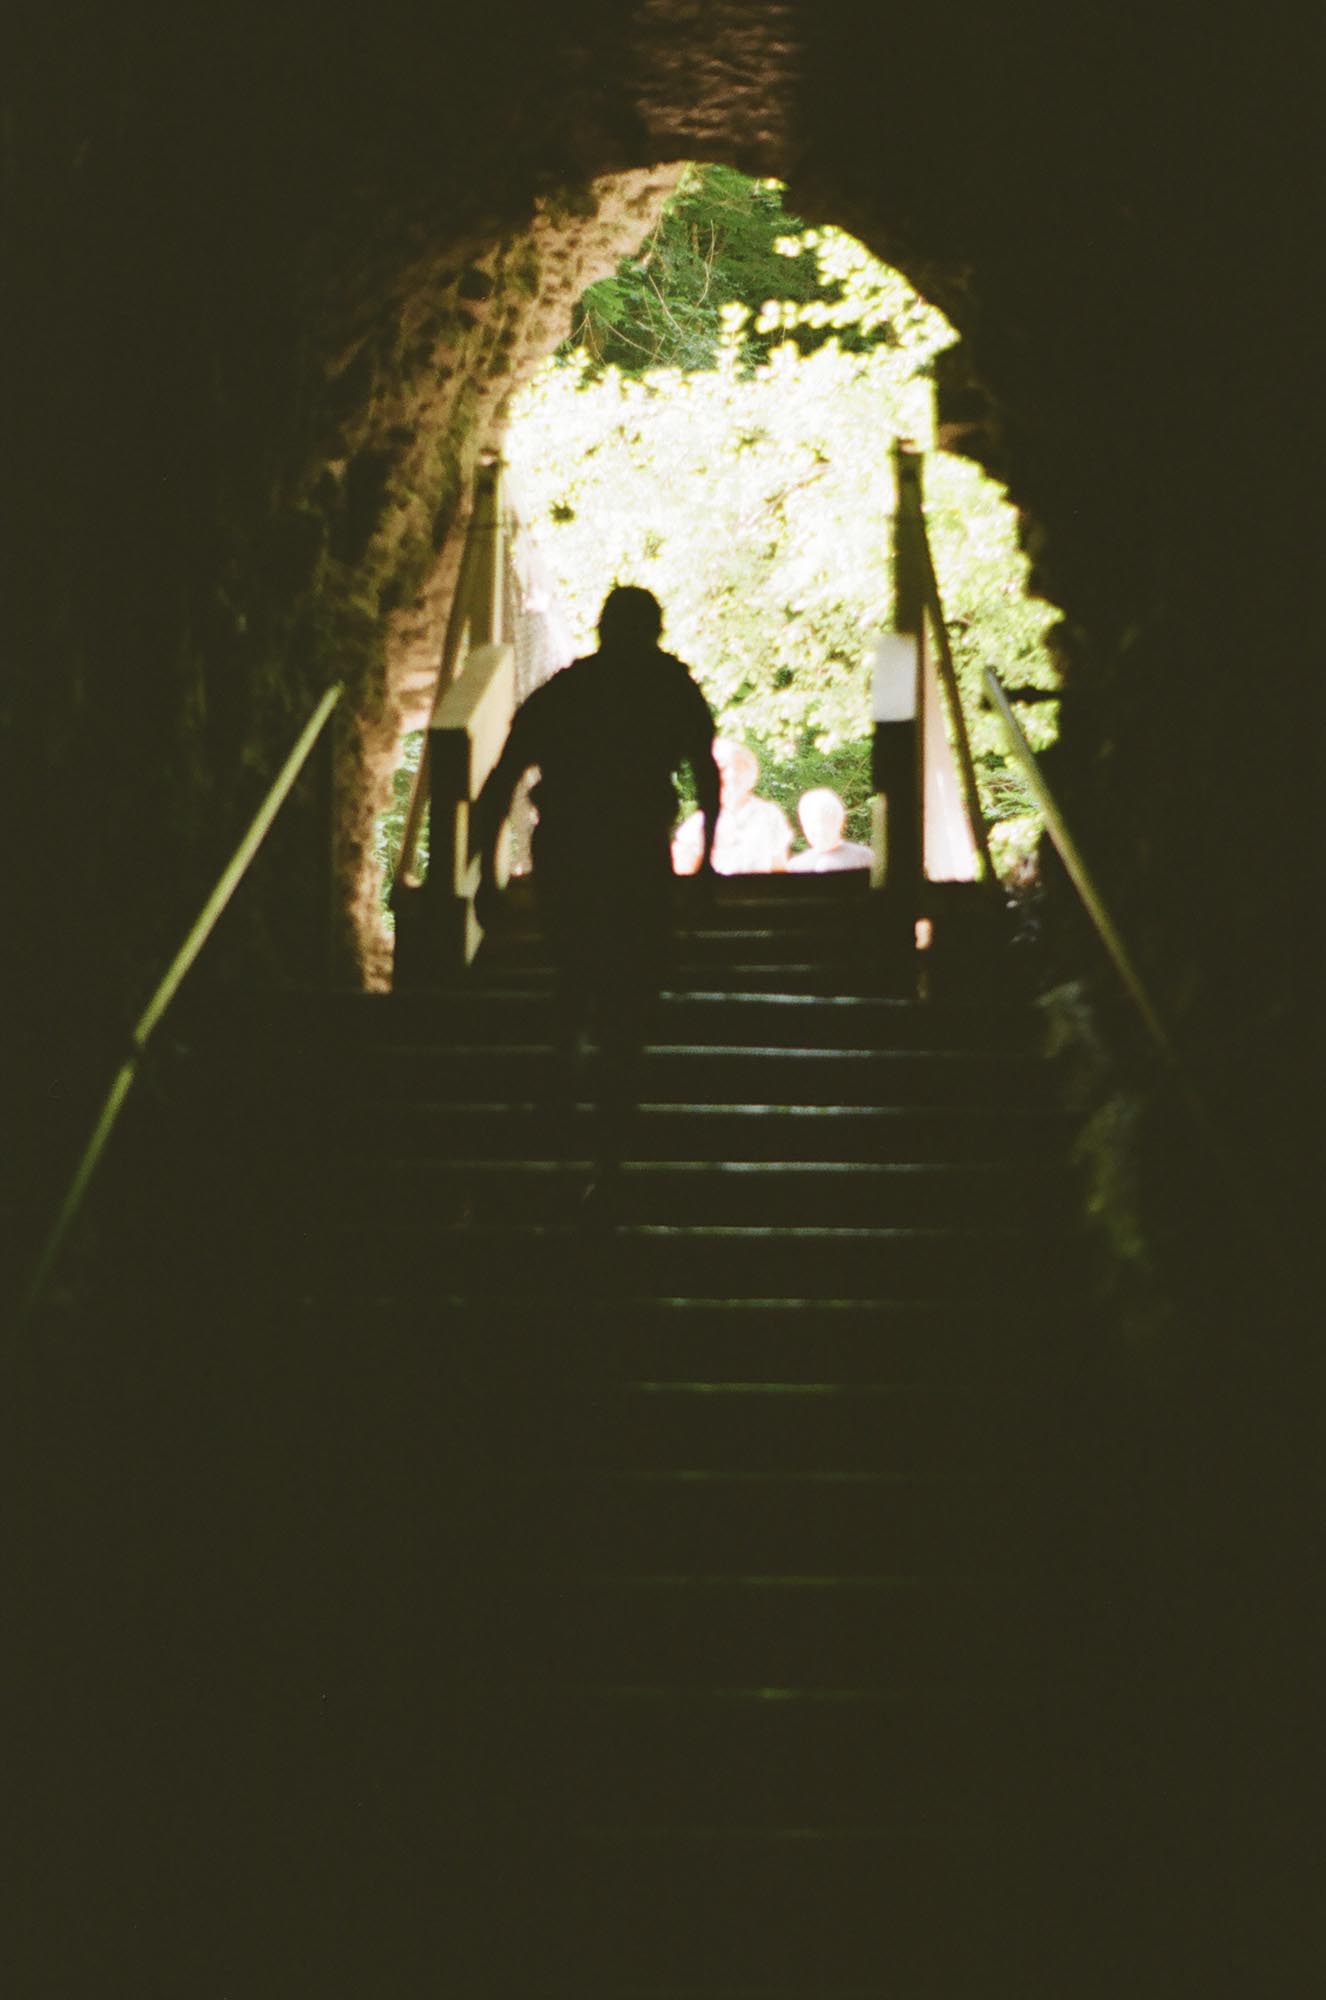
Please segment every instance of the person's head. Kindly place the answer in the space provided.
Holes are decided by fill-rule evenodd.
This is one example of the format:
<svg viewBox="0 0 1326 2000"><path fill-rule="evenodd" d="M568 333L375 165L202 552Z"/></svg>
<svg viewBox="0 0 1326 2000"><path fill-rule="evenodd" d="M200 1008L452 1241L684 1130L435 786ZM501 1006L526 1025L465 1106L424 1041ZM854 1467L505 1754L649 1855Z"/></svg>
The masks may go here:
<svg viewBox="0 0 1326 2000"><path fill-rule="evenodd" d="M837 794L830 788L822 787L810 790L803 794L798 804L798 813L805 836L812 849L821 852L831 851L841 843L846 819L846 809Z"/></svg>
<svg viewBox="0 0 1326 2000"><path fill-rule="evenodd" d="M644 587L626 585L613 587L602 605L598 626L600 646L644 648L657 646L662 628L662 610L656 597Z"/></svg>
<svg viewBox="0 0 1326 2000"><path fill-rule="evenodd" d="M713 745L713 756L719 772L721 804L726 809L737 809L753 794L758 779L760 769L757 757L747 746L731 739L716 738Z"/></svg>

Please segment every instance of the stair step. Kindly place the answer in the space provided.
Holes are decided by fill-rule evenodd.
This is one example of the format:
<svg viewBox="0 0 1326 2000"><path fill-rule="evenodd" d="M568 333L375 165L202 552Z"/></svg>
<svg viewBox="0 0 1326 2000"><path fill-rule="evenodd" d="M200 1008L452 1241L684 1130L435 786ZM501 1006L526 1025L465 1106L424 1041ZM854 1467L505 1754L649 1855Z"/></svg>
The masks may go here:
<svg viewBox="0 0 1326 2000"><path fill-rule="evenodd" d="M620 1991L639 1995L726 1990L730 2000L768 1992L784 2000L802 1984L819 2000L835 1993L835 1982L865 1982L873 2000L891 1996L1011 1996L1042 1990L1029 1975L1044 1923L1036 1871L1028 1866L1028 1836L1009 1819L996 1831L942 1827L906 1830L889 1823L885 1799L880 1824L871 1830L795 1825L727 1831L698 1825L641 1830L611 1827L521 1849L495 1841L490 1877L472 1876L463 1891L467 1904L491 1909L493 1895L501 1892L504 1923L500 1939L485 1938L490 1969L496 1952L516 1983L495 1990L521 1996L562 1988L579 1996L597 1991L594 1980L630 1980ZM464 1860L455 1852L439 1858L449 1879Z"/></svg>
<svg viewBox="0 0 1326 2000"><path fill-rule="evenodd" d="M658 1685L565 1688L522 1680L511 1684L498 1680L468 1699L458 1690L468 1726L487 1733L486 1808L493 1821L521 1829L542 1819L572 1835L609 1827L621 1832L683 1826L738 1832L753 1825L872 1831L881 1823L918 1830L995 1827L1007 1818L1027 1762L1029 1727L1024 1695L968 1690L946 1695L866 1688L808 1689L769 1686L684 1690Z"/></svg>
<svg viewBox="0 0 1326 2000"><path fill-rule="evenodd" d="M860 995L914 1001L923 975L909 962L866 963L859 956L847 957L822 953L796 960L749 959L733 957L675 961L669 978L680 987L699 988L720 984L737 997L762 997L785 994L825 999ZM554 978L548 964L532 959L488 968L491 975L532 995L548 995ZM971 985L970 977L955 977L934 990L959 994Z"/></svg>
<svg viewBox="0 0 1326 2000"><path fill-rule="evenodd" d="M650 1102L867 1106L1008 1104L1026 1109L1050 1103L1044 1067L1021 1054L962 1050L893 1051L777 1047L732 1049L700 1044L650 1045L635 1071L639 1099ZM368 1090L379 1095L434 1100L446 1097L522 1102L549 1097L565 1085L565 1069L544 1046L518 1045L494 1049L478 1044L422 1048L379 1046L367 1051L361 1072Z"/></svg>
<svg viewBox="0 0 1326 2000"><path fill-rule="evenodd" d="M1025 1283L1033 1271L1038 1285L1054 1285L1070 1265L1071 1239L1040 1230L988 1227L851 1228L627 1225L608 1230L554 1224L449 1226L382 1224L370 1230L328 1219L322 1228L308 1227L290 1249L300 1290L333 1294L345 1283L376 1291L385 1280L404 1295L424 1297L437 1290L453 1295L485 1291L529 1301L533 1292L549 1290L567 1300L619 1291L656 1296L875 1298L891 1294L968 1300L975 1311L990 1293Z"/></svg>
<svg viewBox="0 0 1326 2000"><path fill-rule="evenodd" d="M812 1472L820 1467L915 1476L996 1476L1027 1450L1032 1429L1025 1391L988 1389L980 1394L930 1386L859 1385L790 1383L634 1382L615 1388L584 1385L586 1370L570 1370L560 1394L541 1381L525 1397L510 1389L502 1398L501 1420L522 1437L542 1437L545 1448L557 1449L560 1433L571 1434L581 1463L609 1469L660 1471L679 1465L708 1470Z"/></svg>
<svg viewBox="0 0 1326 2000"><path fill-rule="evenodd" d="M1027 1048L1036 1038L1037 1024L1032 1008L977 1001L929 1003L863 994L750 993L696 990L664 992L656 1011L659 1040L672 1043L910 1048ZM312 1030L358 1045L370 1040L417 1045L447 1041L544 1044L550 1039L551 1012L547 997L519 987L474 979L446 992L390 994L332 994L319 997L312 1011L304 995L273 1002L272 1030L306 1039Z"/></svg>
<svg viewBox="0 0 1326 2000"><path fill-rule="evenodd" d="M841 922L775 927L731 923L705 928L687 928L676 939L674 961L677 966L720 968L726 964L776 967L783 964L814 964L824 960L861 967L867 960L854 926ZM485 953L483 964L484 976L504 975L518 967L548 967L549 961L544 940L535 930L505 935L496 948Z"/></svg>
<svg viewBox="0 0 1326 2000"><path fill-rule="evenodd" d="M541 1476L532 1468L525 1492L494 1486L482 1504L506 1510L512 1568L538 1573L573 1546L587 1571L636 1567L666 1572L726 1570L782 1574L857 1572L875 1565L908 1573L967 1574L1024 1565L1035 1528L1035 1500L1030 1490L1006 1480L905 1478L876 1472L742 1473L676 1467L667 1471Z"/></svg>
<svg viewBox="0 0 1326 2000"><path fill-rule="evenodd" d="M533 1628L544 1634L537 1656L562 1673L609 1681L652 1681L678 1688L720 1685L813 1688L864 1687L939 1690L961 1686L999 1689L1033 1668L1039 1645L1036 1595L1023 1579L1010 1576L918 1576L895 1573L793 1574L673 1572L578 1575L554 1572L518 1615L524 1636ZM511 1632L512 1658L518 1658L521 1634Z"/></svg>
<svg viewBox="0 0 1326 2000"><path fill-rule="evenodd" d="M1048 1170L990 1164L915 1164L698 1161L650 1163L628 1160L602 1189L602 1198L616 1223L668 1225L732 1224L781 1225L1025 1224L1040 1217L1052 1221L1062 1199L1062 1178ZM334 1163L335 1184L317 1195L348 1222L388 1215L395 1223L574 1223L584 1204L590 1171L587 1163L382 1158L362 1153Z"/></svg>
<svg viewBox="0 0 1326 2000"><path fill-rule="evenodd" d="M1065 1130L1062 1114L1051 1110L950 1105L866 1106L757 1104L720 1106L679 1103L645 1103L635 1108L627 1127L632 1158L638 1161L781 1162L964 1163L1054 1160ZM600 1126L596 1107L585 1101L561 1111L531 1103L372 1100L332 1105L322 1134L344 1145L446 1160L450 1158L588 1162L595 1157Z"/></svg>
<svg viewBox="0 0 1326 2000"><path fill-rule="evenodd" d="M532 1381L559 1391L569 1369L596 1370L603 1385L638 1379L725 1382L931 1383L958 1386L1024 1384L1045 1366L1047 1355L1065 1346L1062 1306L1006 1294L971 1302L910 1298L637 1296L626 1292L594 1299L581 1291L561 1298L456 1296L445 1290L446 1274L439 1271L437 1288L421 1296L408 1290L343 1290L332 1299L310 1295L286 1310L280 1331L323 1367L403 1364L444 1383L456 1375L468 1382L528 1386Z"/></svg>

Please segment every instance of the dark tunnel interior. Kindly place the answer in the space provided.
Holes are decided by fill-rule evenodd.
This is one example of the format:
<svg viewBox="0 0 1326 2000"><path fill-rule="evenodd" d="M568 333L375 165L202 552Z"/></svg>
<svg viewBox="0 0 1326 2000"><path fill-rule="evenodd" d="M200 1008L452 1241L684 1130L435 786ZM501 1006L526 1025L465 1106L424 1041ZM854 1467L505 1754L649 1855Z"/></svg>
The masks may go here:
<svg viewBox="0 0 1326 2000"><path fill-rule="evenodd" d="M1172 1L864 9L800 0L594 0L485 12L390 0L366 8L50 0L14 10L3 33L6 313L5 734L12 961L5 1089L11 1156L12 1288L60 1192L133 1017L322 689L345 680L328 787L302 783L197 975L207 993L385 983L370 844L403 723L435 668L475 466L501 439L507 399L564 334L575 297L640 240L684 160L722 161L785 181L796 213L849 229L940 306L961 335L938 384L948 435L1010 488L1039 591L1065 611L1052 639L1064 685L1061 734L1046 767L1239 1166L1278 1221L1274 1275L1243 1269L1191 1161L1193 1139L1153 1075L1128 1054L1121 1007L1065 906L1058 974L1086 982L1084 1050L1119 1042L1097 1127L1096 1200L1122 1188L1145 1254L1102 1259L1102 1351L1089 1375L1120 1418L1110 1478L1159 1460L1162 1524L1126 1521L1100 1572L1128 1618L1129 1535L1165 1548L1169 1624L1116 1635L1120 1654L1156 1649L1158 1683L1227 1648L1234 1692L1195 1707L1159 1804L1137 1806L1135 1867L1160 1881L1138 1940L1058 1991L1281 1992L1308 1930L1297 1883L1308 1834L1293 1777L1305 1718L1321 1362L1303 1326L1314 1291L1314 923L1304 429L1316 360L1307 353L1305 188L1317 115L1301 9L1215 17ZM140 1749L54 1754L53 1809L19 1811L10 1835L32 1909L12 1993L310 1993L296 1943L245 1984L199 1984L178 1937L150 1985L94 1940L124 1758L182 1758L129 1703ZM114 1335L70 1327L18 1349L5 1452L18 1471L13 1596L21 1620L53 1593L79 1533L58 1511L98 1430ZM13 1727L41 1748L64 1740L60 1643L31 1671ZM95 1736L96 1676L74 1671L79 1744ZM164 1455L209 1431L191 1403ZM67 1574L95 1596L97 1564L75 1553ZM150 1463L136 1531L154 1539ZM185 1892L164 1928L191 1933ZM1191 1842L1168 1904L1164 1871ZM1219 1987L1237 1940L1239 1984Z"/></svg>

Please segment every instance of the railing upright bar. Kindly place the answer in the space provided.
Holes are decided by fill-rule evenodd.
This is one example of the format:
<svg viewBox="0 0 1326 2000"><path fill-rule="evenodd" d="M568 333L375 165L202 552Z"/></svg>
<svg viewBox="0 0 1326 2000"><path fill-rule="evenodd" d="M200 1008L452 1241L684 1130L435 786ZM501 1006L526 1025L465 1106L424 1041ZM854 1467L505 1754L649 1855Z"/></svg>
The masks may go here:
<svg viewBox="0 0 1326 2000"><path fill-rule="evenodd" d="M500 637L503 578L498 500L499 464L481 467L443 641L432 707L455 678L457 663L467 649L467 635L476 610L481 613L477 643L481 644ZM419 888L413 865L424 818L429 808L431 784L430 730L426 729L393 876L393 887ZM491 537L491 562L482 544L485 536Z"/></svg>
<svg viewBox="0 0 1326 2000"><path fill-rule="evenodd" d="M425 731L399 851L393 876L393 888L397 883L409 887L417 886L413 865L419 837L430 794L430 750L429 733Z"/></svg>
<svg viewBox="0 0 1326 2000"><path fill-rule="evenodd" d="M950 643L928 538L922 492L922 454L900 440L895 445L898 514L895 547L895 571L900 580L895 586L900 607L905 603L906 629L916 631L923 649L927 639L926 613L935 638L939 675L948 704L964 799L973 837L988 883L996 880ZM925 714L923 673L918 694L918 720L924 761Z"/></svg>
<svg viewBox="0 0 1326 2000"><path fill-rule="evenodd" d="M895 506L891 521L891 545L894 631L915 640L916 664L909 697L898 721L875 725L873 761L874 785L883 802L884 852L884 885L895 908L892 924L910 950L924 882L924 723L926 680L924 671L925 615L922 575L915 561L915 540L908 527L920 481L920 456L898 439L894 445Z"/></svg>
<svg viewBox="0 0 1326 2000"><path fill-rule="evenodd" d="M437 692L453 677L455 662L462 649L468 619L475 546L473 534L467 531L443 643L433 701L435 706ZM393 886L415 887L419 884L413 870L415 852L430 798L430 732L426 729L393 878Z"/></svg>
<svg viewBox="0 0 1326 2000"><path fill-rule="evenodd" d="M938 665L949 709L968 817L987 881L993 883L996 879L984 813L981 805L974 763L944 613L923 514L917 522L920 561L924 572L925 592L937 645Z"/></svg>
<svg viewBox="0 0 1326 2000"><path fill-rule="evenodd" d="M112 1131L152 1035L251 862L343 692L344 683L336 683L327 689L291 750L225 869L133 1028L129 1054L117 1070L60 1209L49 1233L20 1306L23 1318L37 1305Z"/></svg>

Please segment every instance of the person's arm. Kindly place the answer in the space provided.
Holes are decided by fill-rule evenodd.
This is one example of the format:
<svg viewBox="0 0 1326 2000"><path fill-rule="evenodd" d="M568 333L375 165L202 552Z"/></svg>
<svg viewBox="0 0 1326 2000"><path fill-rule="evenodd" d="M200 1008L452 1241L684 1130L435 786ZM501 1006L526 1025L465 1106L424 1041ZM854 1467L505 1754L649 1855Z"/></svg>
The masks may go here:
<svg viewBox="0 0 1326 2000"><path fill-rule="evenodd" d="M787 872L793 839L793 830L781 808L771 801L777 817L777 828L771 822L771 839L772 854L770 872Z"/></svg>
<svg viewBox="0 0 1326 2000"><path fill-rule="evenodd" d="M699 869L702 874L710 873L712 866L712 855L720 806L720 778L717 766L713 758L711 737L709 743L691 761L699 809L703 819L703 846Z"/></svg>
<svg viewBox="0 0 1326 2000"><path fill-rule="evenodd" d="M720 775L712 753L715 731L712 715L702 693L693 680L689 682L693 697L691 721L686 759L692 772L699 810L703 820L704 832L703 848L698 873L710 874L712 866L712 853L720 805Z"/></svg>
<svg viewBox="0 0 1326 2000"><path fill-rule="evenodd" d="M702 815L697 812L688 816L678 828L671 845L671 853L674 872L680 875L692 875L698 872L702 864L704 848L704 829Z"/></svg>

